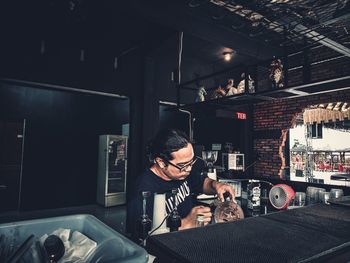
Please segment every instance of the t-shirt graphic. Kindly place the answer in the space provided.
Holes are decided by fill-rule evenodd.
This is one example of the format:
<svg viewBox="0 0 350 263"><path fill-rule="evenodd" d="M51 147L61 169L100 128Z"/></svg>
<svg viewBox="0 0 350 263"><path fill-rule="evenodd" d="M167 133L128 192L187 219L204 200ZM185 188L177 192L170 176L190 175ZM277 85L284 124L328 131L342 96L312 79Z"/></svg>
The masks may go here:
<svg viewBox="0 0 350 263"><path fill-rule="evenodd" d="M176 196L175 197L175 205L177 206L183 202L184 202L185 198L190 195L190 189L187 180L186 180L177 188L178 192ZM174 204L173 206L174 200L173 202L173 197L172 195L166 199L166 209L167 213L170 213L174 208Z"/></svg>

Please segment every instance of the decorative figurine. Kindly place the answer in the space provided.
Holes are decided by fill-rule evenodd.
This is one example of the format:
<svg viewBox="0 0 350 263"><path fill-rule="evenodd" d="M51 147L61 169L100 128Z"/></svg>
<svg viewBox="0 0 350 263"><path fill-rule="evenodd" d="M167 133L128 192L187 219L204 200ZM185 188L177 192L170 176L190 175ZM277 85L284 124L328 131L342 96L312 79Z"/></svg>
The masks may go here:
<svg viewBox="0 0 350 263"><path fill-rule="evenodd" d="M199 102L205 101L205 97L207 94L206 90L205 90L204 86L200 86L198 90L196 100L194 101Z"/></svg>
<svg viewBox="0 0 350 263"><path fill-rule="evenodd" d="M277 88L283 88L284 86L283 79L284 81L283 71L283 67L282 63L280 59L275 59L271 62L270 67L270 73L269 77L272 82L272 88L276 89Z"/></svg>
<svg viewBox="0 0 350 263"><path fill-rule="evenodd" d="M234 80L232 79L228 79L226 87L226 92L225 96L230 96L236 94L237 94L237 90L234 86Z"/></svg>
<svg viewBox="0 0 350 263"><path fill-rule="evenodd" d="M237 88L237 92L240 93L244 93L245 91L245 73L242 73L241 75L241 79L242 79L239 83ZM253 93L255 92L255 88L254 81L248 73L248 91L249 93Z"/></svg>
<svg viewBox="0 0 350 263"><path fill-rule="evenodd" d="M218 88L214 90L211 96L212 99L216 99L218 98L225 97L226 95L226 93L224 89L220 86Z"/></svg>

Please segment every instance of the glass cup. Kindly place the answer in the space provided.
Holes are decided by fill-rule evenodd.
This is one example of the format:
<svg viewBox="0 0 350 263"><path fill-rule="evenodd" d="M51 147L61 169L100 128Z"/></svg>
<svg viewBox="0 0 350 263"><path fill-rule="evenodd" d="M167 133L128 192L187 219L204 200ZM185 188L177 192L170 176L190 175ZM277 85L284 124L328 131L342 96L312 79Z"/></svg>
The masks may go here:
<svg viewBox="0 0 350 263"><path fill-rule="evenodd" d="M317 199L318 203L322 203L321 195L322 196L324 195L322 193L326 192L326 189L322 188L318 188L317 193L318 191L318 195Z"/></svg>
<svg viewBox="0 0 350 263"><path fill-rule="evenodd" d="M339 198L343 196L344 194L342 189L340 189L332 188L330 191L330 198Z"/></svg>
<svg viewBox="0 0 350 263"><path fill-rule="evenodd" d="M330 197L330 192L320 192L319 195L321 203L328 204L330 203L328 201Z"/></svg>
<svg viewBox="0 0 350 263"><path fill-rule="evenodd" d="M300 207L305 206L306 196L307 195L303 192L296 192L295 194L294 201L293 205L296 206Z"/></svg>
<svg viewBox="0 0 350 263"><path fill-rule="evenodd" d="M306 193L306 203L307 205L314 204L318 202L318 188L316 187L309 186L308 188L307 186Z"/></svg>

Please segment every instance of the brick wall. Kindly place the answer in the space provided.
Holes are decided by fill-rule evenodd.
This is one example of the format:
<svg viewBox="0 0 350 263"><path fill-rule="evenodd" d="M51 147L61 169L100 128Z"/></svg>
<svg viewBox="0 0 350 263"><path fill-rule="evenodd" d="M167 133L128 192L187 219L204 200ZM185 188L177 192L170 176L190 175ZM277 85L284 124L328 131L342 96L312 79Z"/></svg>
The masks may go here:
<svg viewBox="0 0 350 263"><path fill-rule="evenodd" d="M350 90L344 90L346 91L341 91L299 98L289 99L280 99L270 102L265 102L254 105L254 123L254 145L253 143L254 151L258 154L259 159L255 167L254 174L258 176L278 176L281 171L282 161L279 153L281 144L283 143L282 131L291 128L294 121L295 116L303 111L304 108L314 104L342 101L346 101L350 102Z"/></svg>
<svg viewBox="0 0 350 263"><path fill-rule="evenodd" d="M342 101L350 102L350 90L329 93L292 99L279 99L272 102L259 103L254 105L254 145L254 151L258 154L259 158L254 171L255 175L262 176L282 176L282 170L284 163L282 163L281 154L284 150L285 137L283 131L287 130L292 127L295 118L297 114L302 112L304 108L314 104ZM309 49L304 52L302 51L288 56L288 86L293 87L293 86L302 85L305 81L314 82L346 76L350 76L350 59L347 57L327 47L320 45ZM264 77L269 66L267 65L258 71L261 77L258 88L259 91L269 89L270 84ZM349 41L350 36L347 36L343 41ZM303 67L306 62L308 69Z"/></svg>

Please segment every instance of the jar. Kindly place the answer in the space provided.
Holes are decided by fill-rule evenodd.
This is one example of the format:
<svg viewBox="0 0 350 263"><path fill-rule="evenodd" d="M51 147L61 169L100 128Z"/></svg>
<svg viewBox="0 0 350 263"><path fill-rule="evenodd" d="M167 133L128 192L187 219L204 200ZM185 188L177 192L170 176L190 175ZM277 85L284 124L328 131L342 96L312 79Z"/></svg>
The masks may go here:
<svg viewBox="0 0 350 263"><path fill-rule="evenodd" d="M342 189L333 188L331 189L330 190L330 198L334 199L339 198L345 195L344 194L344 193Z"/></svg>
<svg viewBox="0 0 350 263"><path fill-rule="evenodd" d="M196 227L203 227L204 225L204 215L202 214L197 214L196 219Z"/></svg>

